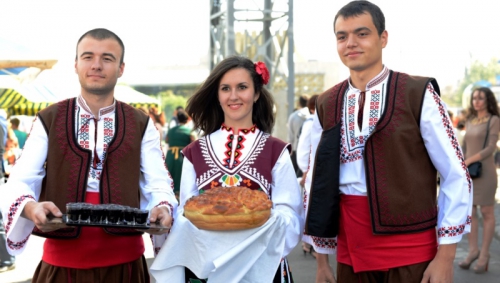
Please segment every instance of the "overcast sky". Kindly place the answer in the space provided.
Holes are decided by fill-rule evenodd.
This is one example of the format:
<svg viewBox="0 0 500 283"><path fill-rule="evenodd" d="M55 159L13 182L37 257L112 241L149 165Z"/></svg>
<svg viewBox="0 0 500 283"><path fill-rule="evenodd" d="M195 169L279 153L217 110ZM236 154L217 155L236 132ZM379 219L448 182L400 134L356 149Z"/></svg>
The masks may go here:
<svg viewBox="0 0 500 283"><path fill-rule="evenodd" d="M37 52L37 56L56 57L62 66L71 67L74 61L76 40L86 31L98 27L105 27L117 33L125 43L126 51L125 55L126 69L168 65L196 65L208 54L209 32L209 0L153 0L149 1L123 0L119 1L101 0L74 1L68 0L40 0L34 1L0 0L1 18L0 37L20 43ZM373 0L382 9L386 17L386 28L389 34L389 43L384 52L384 62L389 68L417 75L435 76L442 85L455 84L463 75L466 66L474 59L486 61L493 57L500 58L499 22L497 12L500 6L496 0L419 0ZM294 31L296 50L305 60L333 61L338 62L333 31L333 19L338 9L349 1L319 0L294 0ZM237 0L246 1L251 5L260 5L263 0ZM4 58L6 54L0 54L0 58Z"/></svg>

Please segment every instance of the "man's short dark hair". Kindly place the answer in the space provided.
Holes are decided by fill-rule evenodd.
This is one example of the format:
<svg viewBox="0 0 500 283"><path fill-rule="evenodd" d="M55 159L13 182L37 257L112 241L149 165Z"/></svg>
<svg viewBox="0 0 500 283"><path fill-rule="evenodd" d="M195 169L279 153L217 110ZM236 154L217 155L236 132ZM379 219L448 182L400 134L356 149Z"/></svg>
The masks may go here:
<svg viewBox="0 0 500 283"><path fill-rule="evenodd" d="M17 129L18 128L20 124L20 120L16 118L11 118L10 121L11 125Z"/></svg>
<svg viewBox="0 0 500 283"><path fill-rule="evenodd" d="M334 21L334 32L335 30L335 23L340 15L343 19L358 16L364 14L368 14L370 15L379 35L380 36L385 29L385 17L383 13L380 8L376 5L368 1L362 0L357 0L349 3L341 8L336 15Z"/></svg>
<svg viewBox="0 0 500 283"><path fill-rule="evenodd" d="M98 40L113 39L117 41L121 47L122 51L121 57L120 60L120 64L122 64L124 60L124 45L122 41L116 34L109 30L102 28L98 28L89 31L83 34L79 39L77 43L77 51L78 49L78 45L84 38L89 37ZM76 59L78 58L78 50L77 52Z"/></svg>
<svg viewBox="0 0 500 283"><path fill-rule="evenodd" d="M299 98L299 104L301 108L303 108L307 106L307 101L308 103L309 97L306 95L301 95Z"/></svg>
<svg viewBox="0 0 500 283"><path fill-rule="evenodd" d="M178 106L174 109L177 111L184 110L183 106Z"/></svg>
<svg viewBox="0 0 500 283"><path fill-rule="evenodd" d="M179 122L183 124L187 122L189 117L188 117L187 113L183 110L182 109L177 112L177 118Z"/></svg>

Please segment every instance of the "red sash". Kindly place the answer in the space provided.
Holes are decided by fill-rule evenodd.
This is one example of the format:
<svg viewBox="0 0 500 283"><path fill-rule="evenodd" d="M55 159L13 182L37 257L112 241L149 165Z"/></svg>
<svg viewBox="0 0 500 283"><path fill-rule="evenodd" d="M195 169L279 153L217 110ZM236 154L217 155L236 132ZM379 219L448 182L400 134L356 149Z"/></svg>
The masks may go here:
<svg viewBox="0 0 500 283"><path fill-rule="evenodd" d="M43 261L54 266L72 268L85 269L117 265L129 262L136 260L142 256L145 250L143 240L141 235L129 236L117 236L106 233L103 228L93 227L82 227L81 232L79 237L75 239L46 239L44 245L44 250L42 258ZM99 193L86 193L86 202L94 204L99 204Z"/></svg>
<svg viewBox="0 0 500 283"><path fill-rule="evenodd" d="M355 272L372 271L386 271L391 268L410 265L427 261L432 260L435 256L437 252L437 242L435 229L431 229L418 233L390 235L374 235L372 231L371 220L369 208L368 198L363 196L352 196L342 194L340 204L340 228L338 237L337 256L338 262L352 266Z"/></svg>

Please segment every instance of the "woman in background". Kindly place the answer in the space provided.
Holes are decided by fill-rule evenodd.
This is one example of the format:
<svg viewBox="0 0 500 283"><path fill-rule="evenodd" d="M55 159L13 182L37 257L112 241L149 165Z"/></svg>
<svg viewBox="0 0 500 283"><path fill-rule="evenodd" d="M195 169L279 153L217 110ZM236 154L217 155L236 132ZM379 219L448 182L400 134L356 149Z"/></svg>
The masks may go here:
<svg viewBox="0 0 500 283"><path fill-rule="evenodd" d="M466 125L466 131L463 142L463 148L465 159L465 164L468 166L475 162L482 162L482 169L480 177L473 179L473 203L471 231L468 235L469 249L468 255L463 261L459 263L459 267L463 269L469 269L470 265L477 259L477 262L473 269L477 273L482 273L488 271L489 256L489 248L494 234L495 224L494 210L496 187L497 189L497 177L496 168L493 155L496 150L496 145L500 128L499 112L497 102L493 93L489 88L484 87L474 90L471 99L468 119ZM478 226L477 207L479 205L483 220L483 233L481 249L478 248Z"/></svg>
<svg viewBox="0 0 500 283"><path fill-rule="evenodd" d="M189 119L187 113L182 110L178 110L176 114L178 125L170 129L167 134L165 141L168 145L168 149L165 161L167 168L171 174L174 182L174 192L177 198L179 197L181 174L182 172L183 156L180 151L186 146L196 139L196 137L191 129L192 128L185 126Z"/></svg>
<svg viewBox="0 0 500 283"><path fill-rule="evenodd" d="M299 168L303 173L303 174L300 180L300 184L303 189L303 198L305 213L307 213L308 204L309 200L310 188L310 184L305 184L306 177L309 171L310 158L311 146L311 136L310 138L312 127L314 114L316 109L316 100L319 95L315 94L309 98L307 104L310 114L303 123L300 134L296 152L297 154L297 164ZM313 238L311 236L304 234L302 238L302 247L304 254L310 253L314 257L316 257L316 254L312 245Z"/></svg>

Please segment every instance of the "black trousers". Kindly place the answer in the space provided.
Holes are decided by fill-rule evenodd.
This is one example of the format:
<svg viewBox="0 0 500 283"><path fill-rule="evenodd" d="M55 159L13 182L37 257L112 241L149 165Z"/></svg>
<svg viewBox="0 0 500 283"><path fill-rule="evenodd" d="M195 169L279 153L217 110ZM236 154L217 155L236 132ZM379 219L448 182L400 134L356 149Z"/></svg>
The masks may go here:
<svg viewBox="0 0 500 283"><path fill-rule="evenodd" d="M409 283L420 283L423 277L423 274L431 261L428 261L407 266L403 266L389 269L388 271L371 271L355 273L352 267L348 265L340 263L337 263L337 283L349 283L353 282L360 283L402 283L400 282Z"/></svg>

